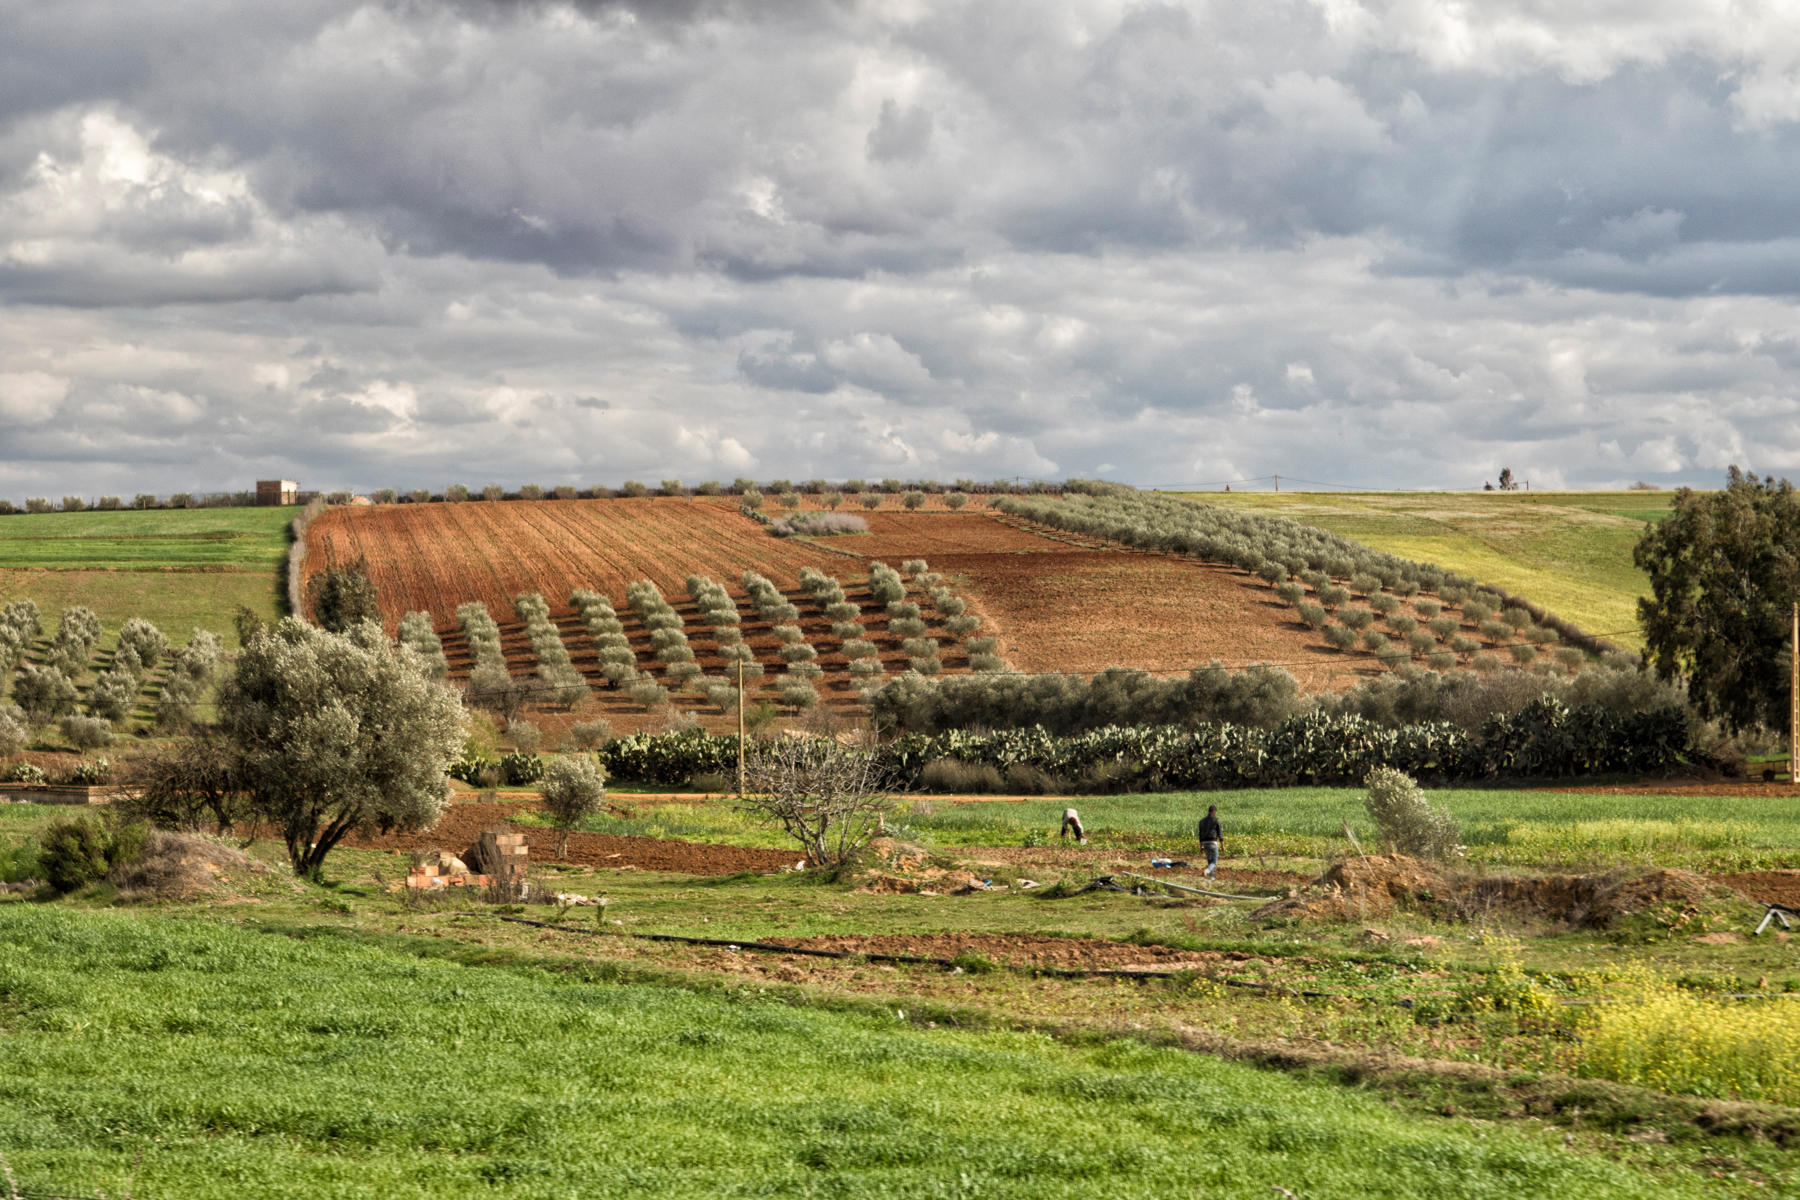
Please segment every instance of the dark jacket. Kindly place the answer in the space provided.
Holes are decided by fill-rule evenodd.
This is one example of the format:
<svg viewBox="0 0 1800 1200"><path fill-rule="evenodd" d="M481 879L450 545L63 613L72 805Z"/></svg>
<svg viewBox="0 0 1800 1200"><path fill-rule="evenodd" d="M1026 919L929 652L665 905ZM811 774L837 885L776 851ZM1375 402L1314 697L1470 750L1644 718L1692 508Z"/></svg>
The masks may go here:
<svg viewBox="0 0 1800 1200"><path fill-rule="evenodd" d="M1200 819L1197 829L1197 839L1202 842L1222 840L1222 824L1216 815L1207 815Z"/></svg>

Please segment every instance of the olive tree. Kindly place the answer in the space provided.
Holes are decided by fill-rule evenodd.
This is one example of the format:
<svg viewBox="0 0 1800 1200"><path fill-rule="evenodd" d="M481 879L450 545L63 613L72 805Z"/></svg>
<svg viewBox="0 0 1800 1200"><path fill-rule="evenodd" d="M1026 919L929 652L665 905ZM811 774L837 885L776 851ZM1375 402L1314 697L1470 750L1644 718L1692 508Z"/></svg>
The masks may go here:
<svg viewBox="0 0 1800 1200"><path fill-rule="evenodd" d="M455 694L427 677L416 655L403 652L371 621L335 635L289 617L245 646L220 693L221 733L233 751L243 789L255 814L280 829L295 873L317 877L330 850L347 835L361 829L416 830L434 825L447 798L446 768L462 749L461 707Z"/></svg>
<svg viewBox="0 0 1800 1200"><path fill-rule="evenodd" d="M541 786L544 808L550 815L557 832L556 855L559 860L565 857L568 834L582 821L598 813L606 799L606 778L603 769L588 755L557 756L547 765Z"/></svg>

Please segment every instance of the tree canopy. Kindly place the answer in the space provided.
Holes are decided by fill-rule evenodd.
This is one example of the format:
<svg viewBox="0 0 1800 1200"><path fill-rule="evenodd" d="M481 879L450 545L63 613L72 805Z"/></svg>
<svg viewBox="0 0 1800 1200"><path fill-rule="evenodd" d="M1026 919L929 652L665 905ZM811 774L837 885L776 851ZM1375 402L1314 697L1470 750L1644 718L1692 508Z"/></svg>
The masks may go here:
<svg viewBox="0 0 1800 1200"><path fill-rule="evenodd" d="M461 749L461 707L453 692L425 677L418 656L395 646L372 621L358 624L342 635L323 631L292 617L251 638L220 694L221 729L235 753L241 786L257 814L280 827L296 873L316 874L332 847L355 829L425 829L435 822L447 798L446 767Z"/></svg>
<svg viewBox="0 0 1800 1200"><path fill-rule="evenodd" d="M361 620L380 620L376 585L371 581L367 559L361 558L342 567L333 567L312 576L307 585L307 601L314 618L321 627L332 632L345 632Z"/></svg>
<svg viewBox="0 0 1800 1200"><path fill-rule="evenodd" d="M1800 595L1800 498L1787 480L1759 479L1732 466L1724 491L1703 493L1684 488L1675 494L1672 513L1647 531L1634 550L1634 561L1648 573L1653 597L1638 600L1648 656L1662 678L1685 677L1695 710L1737 729L1760 725L1781 729L1787 726L1791 606Z"/></svg>

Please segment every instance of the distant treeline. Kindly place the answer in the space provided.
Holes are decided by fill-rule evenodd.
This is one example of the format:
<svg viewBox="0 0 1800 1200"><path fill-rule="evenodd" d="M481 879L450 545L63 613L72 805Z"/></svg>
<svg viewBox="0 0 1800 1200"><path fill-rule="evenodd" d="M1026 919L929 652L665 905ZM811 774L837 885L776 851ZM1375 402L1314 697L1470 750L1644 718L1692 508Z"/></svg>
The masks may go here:
<svg viewBox="0 0 1800 1200"><path fill-rule="evenodd" d="M679 480L664 480L655 485L629 479L616 487L600 485L584 488L567 484L548 487L529 482L511 490L497 483L475 488L455 483L441 490L380 488L366 495L375 504L630 498L653 496L676 497L770 494L826 495L834 492L849 495L869 493L899 495L914 491L932 495L1060 494L1063 485L1056 481L1004 479L984 483L965 478L952 481L883 479L875 482L852 478L838 483L816 478L799 482L778 478L764 482L739 477L728 484L714 480L690 486ZM93 500L78 496L64 496L59 502L40 497L27 499L22 506L0 497L0 514L203 508L256 506L255 491L205 493L137 494L128 501L122 496L102 496ZM358 495L348 490L298 492L297 503L303 505L317 498L333 505L351 504Z"/></svg>

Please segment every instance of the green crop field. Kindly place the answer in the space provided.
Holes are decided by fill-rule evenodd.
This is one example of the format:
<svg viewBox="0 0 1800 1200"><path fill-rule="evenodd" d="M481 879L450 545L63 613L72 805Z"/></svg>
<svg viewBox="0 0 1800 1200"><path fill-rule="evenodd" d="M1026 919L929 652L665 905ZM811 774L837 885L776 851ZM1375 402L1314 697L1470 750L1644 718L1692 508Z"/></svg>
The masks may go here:
<svg viewBox="0 0 1800 1200"><path fill-rule="evenodd" d="M286 528L296 510L273 507L31 514L0 517L0 602L22 597L34 599L47 614L74 603L94 608L110 631L131 616L145 617L182 644L195 627L211 629L233 643L232 618L240 604L269 619L276 614L286 547Z"/></svg>
<svg viewBox="0 0 1800 1200"><path fill-rule="evenodd" d="M1190 499L1290 517L1410 559L1437 563L1524 596L1593 633L1634 649L1642 647L1634 602L1649 591L1644 575L1632 564L1632 550L1647 525L1668 513L1672 492L1498 492L1358 493L1280 492L1184 493Z"/></svg>
<svg viewBox="0 0 1800 1200"><path fill-rule="evenodd" d="M1565 1146L1561 1134L1395 1112L1368 1095L1198 1055L1122 1042L1073 1047L1036 1034L924 1030L893 1009L834 1012L759 997L605 981L604 971L461 964L428 944L372 944L320 924L268 931L146 913L93 913L14 904L0 910L0 1046L0 1149L23 1192L206 1197L502 1195L1090 1196L1127 1195L1453 1197L1706 1195L1699 1175L1655 1173Z"/></svg>

